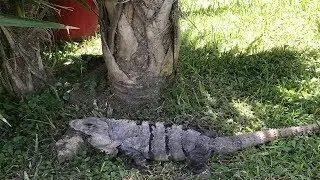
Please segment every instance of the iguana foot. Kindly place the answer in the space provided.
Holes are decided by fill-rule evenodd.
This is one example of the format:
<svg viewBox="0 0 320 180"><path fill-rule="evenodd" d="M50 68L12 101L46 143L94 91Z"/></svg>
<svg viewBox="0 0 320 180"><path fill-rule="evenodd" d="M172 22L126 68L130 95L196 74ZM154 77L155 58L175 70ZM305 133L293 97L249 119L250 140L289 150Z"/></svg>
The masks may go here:
<svg viewBox="0 0 320 180"><path fill-rule="evenodd" d="M189 160L188 166L195 174L199 174L207 170L208 168L207 164L210 157L210 151L206 148L200 144L197 144L194 150L189 153L188 158L188 162Z"/></svg>
<svg viewBox="0 0 320 180"><path fill-rule="evenodd" d="M211 175L211 172L209 168L207 168L207 169L200 173L196 175L196 179L202 180L206 180L210 179Z"/></svg>

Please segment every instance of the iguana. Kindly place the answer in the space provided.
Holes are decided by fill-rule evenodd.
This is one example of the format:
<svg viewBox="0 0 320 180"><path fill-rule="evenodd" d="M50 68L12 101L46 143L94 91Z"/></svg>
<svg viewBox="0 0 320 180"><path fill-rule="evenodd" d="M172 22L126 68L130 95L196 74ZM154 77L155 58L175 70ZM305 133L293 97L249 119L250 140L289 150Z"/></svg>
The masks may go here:
<svg viewBox="0 0 320 180"><path fill-rule="evenodd" d="M132 157L137 165L142 166L146 166L146 159L162 161L174 160L179 161L188 160L190 169L197 174L207 170L207 162L212 153L228 153L237 151L247 147L262 144L273 140L277 138L286 137L298 134L315 132L320 129L319 124L313 124L304 126L290 127L286 128L265 130L237 136L211 137L202 132L191 129L184 129L182 125L166 125L162 122L158 122L154 124L147 121L118 120L112 119L91 117L89 118L72 120L69 124L72 129L79 133L75 136L66 138L56 143L60 150L60 155L64 155L63 152L67 152L66 147L70 151L71 147L75 145L79 142L83 142L82 138L87 137L88 142L94 147L108 154L116 155L119 150ZM75 140L71 146L70 139Z"/></svg>

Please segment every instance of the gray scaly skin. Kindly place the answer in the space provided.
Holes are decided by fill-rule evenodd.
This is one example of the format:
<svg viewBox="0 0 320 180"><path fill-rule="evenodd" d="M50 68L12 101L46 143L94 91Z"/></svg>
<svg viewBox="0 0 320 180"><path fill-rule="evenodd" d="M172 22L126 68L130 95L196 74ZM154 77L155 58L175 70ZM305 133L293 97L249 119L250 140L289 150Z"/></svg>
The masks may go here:
<svg viewBox="0 0 320 180"><path fill-rule="evenodd" d="M140 123L130 120L119 120L103 118L93 118L79 119L70 121L71 128L86 135L90 144L94 147L108 154L116 155L120 149L126 154L133 157L137 165L142 166L146 166L146 159L161 161L173 160L178 161L188 160L190 168L196 173L200 173L207 170L207 162L212 153L228 153L237 151L248 147L266 143L277 138L286 137L298 134L314 132L319 129L319 124L314 124L303 126L265 130L237 136L215 137L210 137L200 132L190 129L185 129L180 125L175 125L165 126L164 123L158 122L154 124L144 121Z"/></svg>

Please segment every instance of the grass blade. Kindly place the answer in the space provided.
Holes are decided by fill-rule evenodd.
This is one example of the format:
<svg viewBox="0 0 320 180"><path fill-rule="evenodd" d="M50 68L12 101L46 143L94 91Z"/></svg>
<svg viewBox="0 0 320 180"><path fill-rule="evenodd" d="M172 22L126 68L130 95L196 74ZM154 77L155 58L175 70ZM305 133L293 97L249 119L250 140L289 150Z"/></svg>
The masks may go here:
<svg viewBox="0 0 320 180"><path fill-rule="evenodd" d="M6 119L4 118L2 114L0 114L0 120L7 124L8 126L12 127Z"/></svg>

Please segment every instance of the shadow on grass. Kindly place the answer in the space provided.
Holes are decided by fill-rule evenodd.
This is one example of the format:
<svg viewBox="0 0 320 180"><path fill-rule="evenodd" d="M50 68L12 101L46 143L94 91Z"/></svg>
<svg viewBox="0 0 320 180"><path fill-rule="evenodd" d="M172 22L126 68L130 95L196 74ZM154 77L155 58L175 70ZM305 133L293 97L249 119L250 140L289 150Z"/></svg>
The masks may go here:
<svg viewBox="0 0 320 180"><path fill-rule="evenodd" d="M176 80L165 89L163 104L152 107L148 106L135 107L131 109L120 107L111 107L114 109L105 109L100 115L108 117L155 121L163 121L181 124L188 124L218 131L219 133L232 134L240 132L257 130L263 128L287 126L313 122L320 116L320 96L316 92L320 87L319 80L313 82L312 78L320 76L316 72L316 65L311 62L320 56L318 52L302 52L289 47L279 47L253 54L243 53L236 49L221 54L215 41L201 48L197 48L185 35L181 47L179 67ZM56 87L61 99L71 103L67 106L77 106L85 105L91 108L94 100L98 100L99 105L104 106L110 94L103 60L101 56L84 55L68 59L74 59L74 63L67 66L59 67L58 79L63 78L59 80L60 86ZM89 110L74 116L89 116L96 115ZM64 87L65 82L71 83L68 87Z"/></svg>
<svg viewBox="0 0 320 180"><path fill-rule="evenodd" d="M180 123L188 123L201 125L208 128L215 128L218 132L230 134L240 132L257 130L257 129L301 124L314 122L320 115L320 100L318 91L319 89L319 81L316 77L320 75L316 73L316 65L311 62L318 56L317 52L301 52L289 47L279 47L254 54L244 54L235 49L225 53L219 53L214 45L195 49L193 44L185 38L182 43L178 73L178 77L173 88L167 90L167 113L175 117L175 120Z"/></svg>
<svg viewBox="0 0 320 180"><path fill-rule="evenodd" d="M113 106L112 112L102 112L102 116L141 120L174 122L172 123L188 124L218 131L220 133L230 134L267 128L301 124L315 121L319 114L319 97L315 91L319 89L319 85L312 83L312 78L317 77L316 68L312 61L320 55L315 52L302 52L290 47L279 47L253 54L243 53L236 49L224 53L220 53L215 42L201 48L196 48L185 35L182 43L179 66L176 80L166 88L163 97L165 103L153 107L145 106L131 108L122 106ZM108 89L107 82L100 80L105 78L106 72L96 73L96 68L101 67L105 70L104 63L101 57L96 56L84 55L82 64L77 62L63 71L68 74L59 73L69 79L75 79L81 83L83 87L78 91L73 91L70 95L72 103L92 105L93 99L108 101ZM86 76L79 80L82 72ZM107 92L107 94L100 93Z"/></svg>

